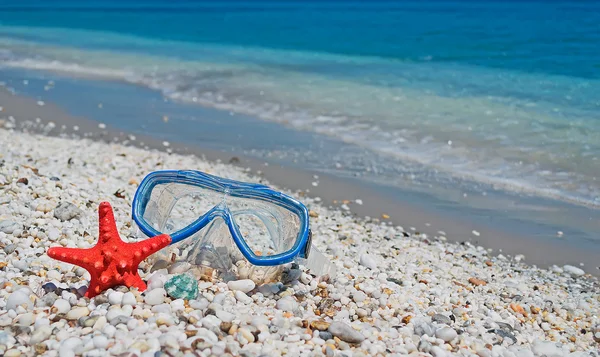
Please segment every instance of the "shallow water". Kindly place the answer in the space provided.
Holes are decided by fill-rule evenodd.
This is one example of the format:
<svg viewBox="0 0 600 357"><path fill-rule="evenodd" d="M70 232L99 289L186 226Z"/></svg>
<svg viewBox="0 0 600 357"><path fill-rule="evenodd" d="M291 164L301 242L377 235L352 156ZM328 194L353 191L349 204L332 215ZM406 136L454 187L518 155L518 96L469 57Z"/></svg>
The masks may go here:
<svg viewBox="0 0 600 357"><path fill-rule="evenodd" d="M359 4L346 2L240 3L189 2L179 6L134 1L77 4L65 0L46 7L28 8L27 2L0 10L0 66L50 70L79 75L93 75L136 83L160 91L165 97L245 114L286 125L297 130L323 135L353 145L341 155L325 146L315 151L282 147L279 155L302 160L311 166L349 176L359 175L381 183L426 190L445 189L485 192L498 189L596 207L600 206L600 67L600 5L590 2L571 4L565 1L516 3L482 2L388 3ZM200 123L199 119L191 115L184 120ZM248 149L257 152L264 148L259 145ZM295 134L297 140L308 134Z"/></svg>

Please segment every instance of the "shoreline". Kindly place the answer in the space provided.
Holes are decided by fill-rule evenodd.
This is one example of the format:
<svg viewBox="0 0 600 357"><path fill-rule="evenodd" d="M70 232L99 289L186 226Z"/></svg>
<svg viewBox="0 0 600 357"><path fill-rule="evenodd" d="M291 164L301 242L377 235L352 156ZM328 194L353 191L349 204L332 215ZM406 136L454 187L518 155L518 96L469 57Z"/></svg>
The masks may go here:
<svg viewBox="0 0 600 357"><path fill-rule="evenodd" d="M105 200L111 202L120 235L128 241L139 239L131 222L131 201L139 181L149 172L159 169L195 169L236 180L259 182L263 179L242 168L197 157L121 144L128 137L107 127L101 141L99 137L65 138L0 129L1 154L0 183L0 354L9 357L31 356L41 353L63 357L82 355L105 356L133 353L141 357L154 357L158 351L175 356L198 351L201 355L246 356L381 356L488 357L499 356L526 357L588 357L596 352L600 336L598 278L572 266L546 271L468 243L460 244L405 231L377 220L357 217L340 208L331 209L307 195L300 199L314 212L311 219L312 241L337 268L335 275L318 277L301 265L288 264L272 284L247 279L257 278L251 274L226 283L218 278L201 280L192 265L178 264L154 271L156 255L141 263L137 272L148 287L143 291L119 285L91 299L82 296L92 277L85 269L51 259L45 252L50 247L89 248L98 241L98 205ZM182 274L191 274L198 287L197 295L181 297L168 287ZM28 98L19 98L26 108L65 114L49 102L40 107ZM58 212L59 203L70 202L72 213ZM80 126L94 124L84 120L74 120ZM285 188L283 193L299 196ZM239 164L250 165L241 157ZM53 127L61 129L63 120ZM162 142L147 142L160 147ZM179 150L174 143L168 149Z"/></svg>
<svg viewBox="0 0 600 357"><path fill-rule="evenodd" d="M432 210L414 203L404 197L393 196L380 187L337 177L318 172L318 179L314 178L317 173L302 169L270 163L267 167L262 160L244 155L209 149L170 141L168 148L164 146L162 140L136 133L137 140L132 141L127 138L131 134L109 125L104 129L98 128L98 122L79 116L74 116L52 103L45 103L43 107L38 105L35 99L18 95L13 95L2 89L0 93L0 102L4 107L2 115L13 115L19 123L41 117L42 124L52 121L55 125L48 135L61 135L62 125L66 127L64 133L90 138L111 142L124 142L129 145L140 146L140 142L152 149L164 150L168 149L175 153L190 154L216 162L222 162L249 169L253 173L260 172L262 177L272 184L305 194L311 197L320 197L323 204L338 208L345 203L352 214L362 217L370 217L402 226L404 231L412 234L419 232L435 239L447 239L451 241L472 243L494 251L494 255L499 254L514 256L525 255L525 262L542 267L567 264L579 267L584 262L583 270L593 275L600 276L595 253L585 247L577 247L567 240L555 240L549 243L547 238L524 237L518 234L503 232L469 220L442 214L437 214ZM73 131L73 126L78 126L80 131ZM363 202L359 205L355 203L357 199ZM44 130L31 128L39 132ZM311 184L318 181L318 186Z"/></svg>

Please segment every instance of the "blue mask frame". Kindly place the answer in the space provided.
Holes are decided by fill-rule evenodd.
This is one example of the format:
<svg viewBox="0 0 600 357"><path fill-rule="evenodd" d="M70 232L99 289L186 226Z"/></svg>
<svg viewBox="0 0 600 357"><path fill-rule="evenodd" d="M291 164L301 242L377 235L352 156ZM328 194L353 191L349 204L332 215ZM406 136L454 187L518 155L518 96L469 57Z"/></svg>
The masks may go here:
<svg viewBox="0 0 600 357"><path fill-rule="evenodd" d="M144 234L149 237L164 234L151 226L143 217L153 189L156 185L171 183L181 183L208 189L236 197L266 201L291 211L299 217L300 223L299 233L294 244L290 250L276 255L266 256L260 256L255 254L248 245L233 220L233 216L226 206L217 205L189 225L171 234L172 244L179 242L194 235L215 219L222 218L227 225L234 242L246 259L252 264L260 266L272 266L293 262L297 257L306 259L309 255L312 235L309 226L309 217L307 208L300 202L280 192L270 189L268 186L237 181L219 177L195 170L163 170L150 173L144 178L136 191L132 205L132 215L134 220Z"/></svg>

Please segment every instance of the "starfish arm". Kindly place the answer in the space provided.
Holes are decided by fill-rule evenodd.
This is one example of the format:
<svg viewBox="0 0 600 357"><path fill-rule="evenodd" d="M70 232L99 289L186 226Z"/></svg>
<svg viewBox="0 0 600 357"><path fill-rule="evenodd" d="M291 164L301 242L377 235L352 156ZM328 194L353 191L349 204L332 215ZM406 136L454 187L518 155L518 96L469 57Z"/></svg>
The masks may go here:
<svg viewBox="0 0 600 357"><path fill-rule="evenodd" d="M94 265L98 262L93 258L96 253L96 248L89 248L87 249L75 248L53 247L48 250L47 254L52 258L60 261L76 265L84 268L90 273L94 271Z"/></svg>
<svg viewBox="0 0 600 357"><path fill-rule="evenodd" d="M145 259L149 256L155 253L161 249L167 246L171 243L171 238L168 234L163 234L139 242L127 243L127 248L133 253L132 260L136 266Z"/></svg>
<svg viewBox="0 0 600 357"><path fill-rule="evenodd" d="M112 207L109 202L101 202L98 209L99 219L99 243L107 243L115 238L119 236L118 230L116 224ZM120 237L118 240L120 241Z"/></svg>
<svg viewBox="0 0 600 357"><path fill-rule="evenodd" d="M146 283L145 283L137 273L137 270L135 274L126 274L124 278L124 282L127 287L133 287L138 289L138 291L145 291L147 287Z"/></svg>
<svg viewBox="0 0 600 357"><path fill-rule="evenodd" d="M102 288L98 282L98 278L96 276L92 276L87 290L84 296L90 298L92 298L98 295L102 292Z"/></svg>

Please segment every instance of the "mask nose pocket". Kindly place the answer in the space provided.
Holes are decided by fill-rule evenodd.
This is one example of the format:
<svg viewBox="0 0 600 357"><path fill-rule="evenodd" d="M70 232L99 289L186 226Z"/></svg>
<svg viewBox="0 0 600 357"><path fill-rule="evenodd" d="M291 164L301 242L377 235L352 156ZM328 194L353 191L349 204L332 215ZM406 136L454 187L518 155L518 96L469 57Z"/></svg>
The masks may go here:
<svg viewBox="0 0 600 357"><path fill-rule="evenodd" d="M193 265L211 268L219 271L223 274L229 274L234 266L233 256L236 250L229 233L229 228L222 218L216 218L206 227L200 231L194 236L181 242L186 245L180 248L181 257Z"/></svg>

